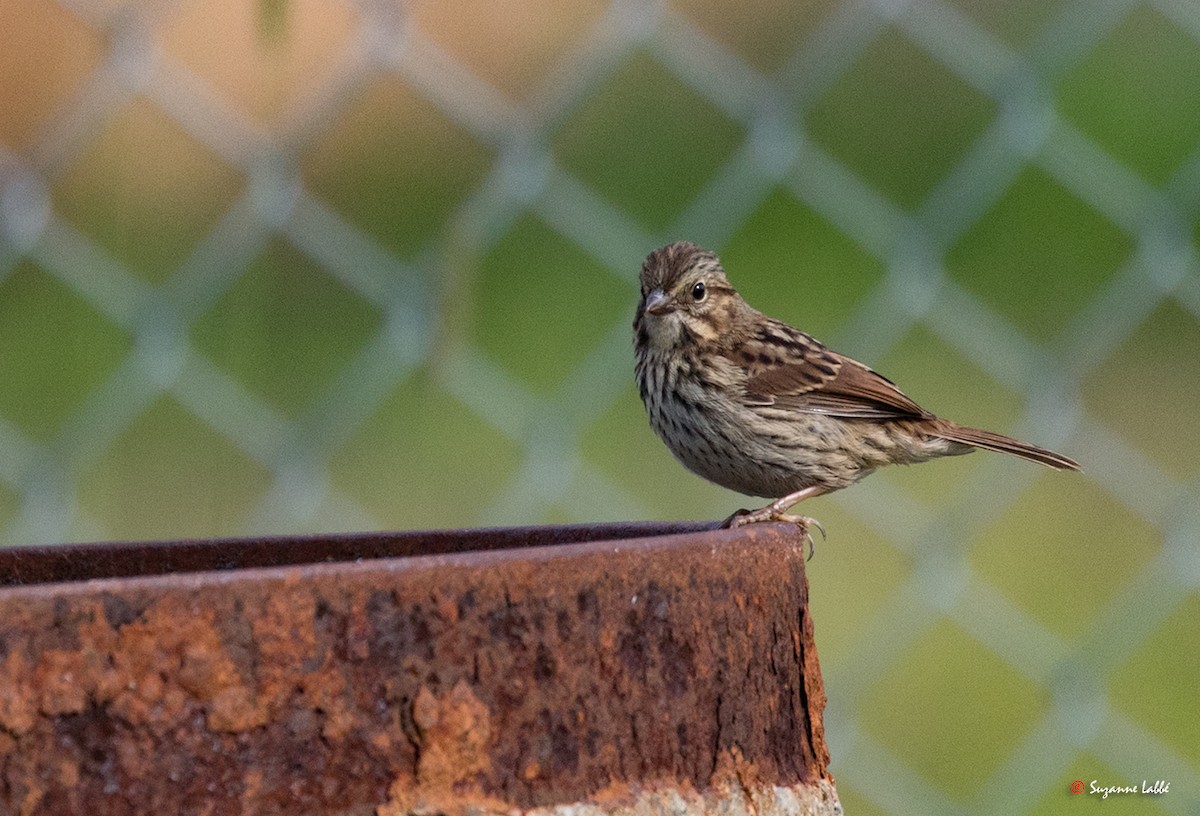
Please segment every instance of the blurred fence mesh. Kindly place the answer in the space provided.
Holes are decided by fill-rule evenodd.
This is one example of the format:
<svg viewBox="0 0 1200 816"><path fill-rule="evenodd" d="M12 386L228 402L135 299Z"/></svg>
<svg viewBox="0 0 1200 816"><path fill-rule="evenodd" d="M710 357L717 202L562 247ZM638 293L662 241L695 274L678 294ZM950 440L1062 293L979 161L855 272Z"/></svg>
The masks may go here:
<svg viewBox="0 0 1200 816"><path fill-rule="evenodd" d="M314 0L180 2L5 0L0 12L0 537L6 543L725 515L744 501L684 473L649 431L632 386L631 320L640 258L657 244L683 237L717 249L747 300L879 368L934 411L1063 450L1085 463L1082 478L984 455L884 473L808 508L831 530L811 569L837 785L851 814L1059 813L1075 806L1070 780L1122 785L1168 779L1169 793L1109 800L1113 812L1200 812L1200 273L1200 6L1186 0L889 0L723 3L714 0L343 3Z"/></svg>

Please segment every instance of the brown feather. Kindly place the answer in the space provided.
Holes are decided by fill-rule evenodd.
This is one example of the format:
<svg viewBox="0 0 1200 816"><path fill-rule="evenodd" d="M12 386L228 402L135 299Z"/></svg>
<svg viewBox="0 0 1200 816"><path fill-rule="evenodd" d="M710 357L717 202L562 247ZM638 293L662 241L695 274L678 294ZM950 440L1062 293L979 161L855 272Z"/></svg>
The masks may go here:
<svg viewBox="0 0 1200 816"><path fill-rule="evenodd" d="M742 355L741 361L749 369L745 387L748 405L776 405L798 411L850 418L933 418L931 414L908 397L888 379L855 360L832 351L811 336L772 320L769 331L760 331L758 336L742 346L770 347L778 356Z"/></svg>
<svg viewBox="0 0 1200 816"><path fill-rule="evenodd" d="M892 381L852 358L833 352L811 336L776 321L770 321L752 340L741 346L770 347L773 355L743 353L742 360L749 373L744 387L747 405L774 406L803 412L855 419L894 419L919 420L914 426L932 435L970 446L1014 455L1058 469L1080 470L1075 461L1058 453L997 433L969 427L937 418L904 394Z"/></svg>
<svg viewBox="0 0 1200 816"><path fill-rule="evenodd" d="M948 420L938 420L934 435L957 442L988 450L1010 454L1060 470L1069 470L1080 471L1081 467L1075 460L1047 449L994 432L960 425Z"/></svg>

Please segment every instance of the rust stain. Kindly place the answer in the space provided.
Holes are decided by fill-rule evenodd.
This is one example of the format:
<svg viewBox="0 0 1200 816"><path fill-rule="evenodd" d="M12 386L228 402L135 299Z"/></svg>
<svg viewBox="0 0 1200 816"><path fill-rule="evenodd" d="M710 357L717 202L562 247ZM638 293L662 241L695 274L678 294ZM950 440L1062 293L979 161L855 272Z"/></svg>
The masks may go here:
<svg viewBox="0 0 1200 816"><path fill-rule="evenodd" d="M413 719L419 731L420 752L417 765L417 783L430 788L452 790L457 786L474 785L491 770L491 760L488 752L492 735L489 710L474 694L464 680L459 680L450 692L439 699L423 685L413 704Z"/></svg>
<svg viewBox="0 0 1200 816"><path fill-rule="evenodd" d="M486 794L483 785L492 770L490 750L492 739L490 712L463 679L459 680L451 691L439 697L423 685L413 703L412 714L417 733L418 752L415 782L404 776L399 777L390 788L390 801L377 809L378 816L399 816L403 814L465 814L469 812L506 812L510 808L501 800Z"/></svg>

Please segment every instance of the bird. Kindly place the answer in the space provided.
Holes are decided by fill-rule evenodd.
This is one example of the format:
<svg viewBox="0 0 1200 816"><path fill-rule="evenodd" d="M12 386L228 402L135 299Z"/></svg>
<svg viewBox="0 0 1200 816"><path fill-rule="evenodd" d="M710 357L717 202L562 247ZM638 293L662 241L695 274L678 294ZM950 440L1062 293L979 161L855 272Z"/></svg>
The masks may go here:
<svg viewBox="0 0 1200 816"><path fill-rule="evenodd" d="M1067 456L999 433L967 426L936 416L905 395L896 384L867 365L831 349L807 333L752 308L732 286L716 254L685 240L656 249L647 256L640 271L640 297L633 324L636 382L652 428L684 467L713 483L745 495L773 499L762 508L738 510L723 522L724 528L777 520L800 525L813 547L810 525L825 533L816 519L786 512L799 502L850 486L885 465L918 463L982 449L1014 455L1058 470L1079 471L1081 465Z"/></svg>

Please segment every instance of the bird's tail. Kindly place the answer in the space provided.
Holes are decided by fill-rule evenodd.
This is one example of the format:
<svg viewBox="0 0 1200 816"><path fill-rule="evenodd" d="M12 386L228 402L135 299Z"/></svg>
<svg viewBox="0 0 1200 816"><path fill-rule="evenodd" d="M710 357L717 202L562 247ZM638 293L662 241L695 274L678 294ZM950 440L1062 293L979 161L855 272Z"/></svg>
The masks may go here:
<svg viewBox="0 0 1200 816"><path fill-rule="evenodd" d="M1080 465L1070 458L1052 451L994 432L959 425L943 420L943 425L937 430L937 435L949 440L988 450L1010 454L1057 469L1081 471Z"/></svg>

